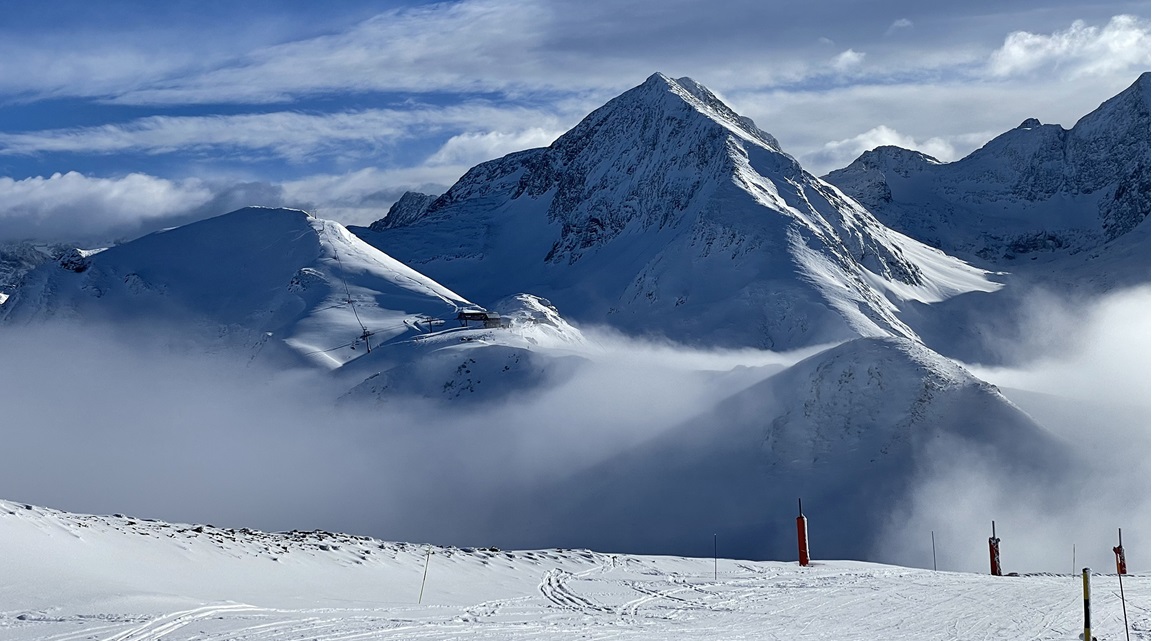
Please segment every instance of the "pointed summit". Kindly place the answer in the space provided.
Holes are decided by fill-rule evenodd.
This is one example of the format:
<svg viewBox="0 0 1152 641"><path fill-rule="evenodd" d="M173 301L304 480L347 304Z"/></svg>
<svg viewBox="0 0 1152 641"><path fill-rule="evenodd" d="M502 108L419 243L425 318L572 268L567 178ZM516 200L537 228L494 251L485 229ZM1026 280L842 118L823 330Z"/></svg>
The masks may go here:
<svg viewBox="0 0 1152 641"><path fill-rule="evenodd" d="M887 296L930 302L970 289L995 289L979 272L885 229L867 211L807 172L749 119L741 116L698 82L656 74L595 110L547 148L523 151L474 167L412 223L395 229L357 231L363 238L435 278L471 292L482 305L523 290L545 296L574 321L609 323L632 333L658 334L703 344L787 348L864 336L916 337Z"/></svg>

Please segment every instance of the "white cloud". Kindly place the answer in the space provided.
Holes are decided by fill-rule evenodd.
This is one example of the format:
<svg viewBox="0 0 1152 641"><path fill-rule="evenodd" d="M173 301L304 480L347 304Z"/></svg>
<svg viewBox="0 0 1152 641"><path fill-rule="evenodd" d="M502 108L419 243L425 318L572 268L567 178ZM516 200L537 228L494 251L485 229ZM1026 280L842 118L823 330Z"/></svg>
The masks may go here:
<svg viewBox="0 0 1152 641"><path fill-rule="evenodd" d="M845 72L850 71L860 66L865 58L866 54L849 49L833 58L831 64L834 69L840 72Z"/></svg>
<svg viewBox="0 0 1152 641"><path fill-rule="evenodd" d="M965 78L948 81L862 82L853 85L807 90L790 89L730 92L734 109L750 117L780 140L782 146L812 172L819 174L847 165L860 145L839 144L883 124L919 142L937 138L951 145L959 158L1030 117L1067 127L1131 84L1138 74L1119 71L1110 74L1078 78L1074 83L1041 78L989 81Z"/></svg>
<svg viewBox="0 0 1152 641"><path fill-rule="evenodd" d="M956 160L958 156L955 146L944 138L934 137L919 141L911 136L903 134L885 125L879 125L860 134L844 139L825 143L820 151L812 155L821 167L826 165L836 167L845 166L864 152L882 146L891 145L920 151L944 162Z"/></svg>
<svg viewBox="0 0 1152 641"><path fill-rule="evenodd" d="M911 20L905 18L901 18L894 21L888 28L885 33L885 35L890 35L900 30L913 28L914 24Z"/></svg>
<svg viewBox="0 0 1152 641"><path fill-rule="evenodd" d="M452 137L435 153L427 159L427 164L435 166L450 165L471 166L481 162L506 155L513 152L531 148L548 146L564 132L535 127L529 129L513 132L494 131L481 133L467 132Z"/></svg>
<svg viewBox="0 0 1152 641"><path fill-rule="evenodd" d="M1009 34L1000 48L993 52L989 59L988 70L996 77L1014 76L1036 72L1055 72L1066 78L1126 71L1135 74L1148 68L1150 43L1149 23L1133 16L1122 15L1113 17L1104 27L1092 26L1080 20L1075 21L1068 29L1047 35L1018 31Z"/></svg>
<svg viewBox="0 0 1152 641"><path fill-rule="evenodd" d="M46 177L36 177L19 180L0 176L0 222L4 230L0 237L6 239L33 237L48 239L77 239L119 233L137 229L148 221L171 218L186 214L210 202L215 194L199 180L172 181L142 174L131 174L117 178L94 178L73 172Z"/></svg>

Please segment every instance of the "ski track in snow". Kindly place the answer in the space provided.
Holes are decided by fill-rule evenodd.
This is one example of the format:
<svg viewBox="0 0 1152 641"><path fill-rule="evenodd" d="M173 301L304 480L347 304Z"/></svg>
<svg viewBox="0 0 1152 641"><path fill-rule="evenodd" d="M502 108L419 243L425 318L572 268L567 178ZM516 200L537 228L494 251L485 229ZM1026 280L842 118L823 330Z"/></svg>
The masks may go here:
<svg viewBox="0 0 1152 641"><path fill-rule="evenodd" d="M552 567L540 573L536 593L484 601L470 606L435 604L382 604L373 608L282 609L225 601L160 614L142 622L126 622L130 614L77 617L0 622L0 639L59 641L152 641L183 639L201 641L354 641L370 639L536 639L580 637L590 639L667 639L757 638L790 640L903 638L977 641L998 639L1074 639L1081 626L1079 578L1071 576L1000 577L906 569L847 562L829 562L804 570L788 564L723 561L719 578L713 580L710 559L600 556L593 567L577 572ZM1097 574L1093 615L1100 640L1123 638L1118 590L1104 587L1116 577ZM1126 578L1131 638L1149 640L1147 599L1149 575ZM687 565L698 572L682 572Z"/></svg>
<svg viewBox="0 0 1152 641"><path fill-rule="evenodd" d="M1006 577L922 570L849 561L820 561L806 569L793 563L720 560L714 570L712 559L618 555L579 550L500 551L494 548L430 548L325 532L267 533L148 521L121 516L72 515L28 505L0 502L0 634L0 641L354 641L372 639L475 639L501 641L570 638L621 640L738 638L847 641L882 638L951 641L1075 639L1083 621L1080 576L1043 574ZM1093 575L1093 626L1100 641L1125 638L1116 575ZM1149 641L1149 574L1125 578L1130 638ZM432 560L422 603L416 601L427 559Z"/></svg>
<svg viewBox="0 0 1152 641"><path fill-rule="evenodd" d="M241 604L206 606L168 614L157 618L142 625L103 639L102 641L156 641L195 621L238 612L247 612L261 609L253 606Z"/></svg>

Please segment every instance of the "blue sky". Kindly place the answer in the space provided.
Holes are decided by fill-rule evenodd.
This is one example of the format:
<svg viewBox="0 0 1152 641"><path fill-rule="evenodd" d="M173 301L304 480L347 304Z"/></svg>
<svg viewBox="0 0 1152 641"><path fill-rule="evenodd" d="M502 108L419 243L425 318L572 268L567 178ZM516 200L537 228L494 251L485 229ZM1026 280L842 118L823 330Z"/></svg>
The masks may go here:
<svg viewBox="0 0 1152 641"><path fill-rule="evenodd" d="M106 241L252 204L299 206L348 223L368 223L408 188L440 193L471 165L515 150L547 144L594 108L655 72L696 78L772 134L809 170L821 175L878 144L898 144L953 161L1030 116L1068 126L1149 69L1149 8L1146 2L971 2L696 0L382 2L351 0L339 2L109 2L0 3L0 240L29 237L51 240Z"/></svg>

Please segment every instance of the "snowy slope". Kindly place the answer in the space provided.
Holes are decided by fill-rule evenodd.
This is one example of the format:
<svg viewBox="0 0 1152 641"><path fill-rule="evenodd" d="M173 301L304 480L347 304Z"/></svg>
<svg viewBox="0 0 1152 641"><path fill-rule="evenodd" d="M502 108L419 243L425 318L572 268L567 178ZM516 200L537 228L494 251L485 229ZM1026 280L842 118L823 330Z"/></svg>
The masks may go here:
<svg viewBox="0 0 1152 641"><path fill-rule="evenodd" d="M658 74L595 111L548 148L523 151L475 167L433 203L414 193L392 214L370 228L353 228L354 233L405 263L484 302L525 291L545 296L576 321L605 322L632 333L653 333L696 344L789 348L863 336L915 336L899 317L894 301L913 300L930 303L968 291L997 289L984 273L880 225L871 214L830 186L804 171L772 138L689 78L674 80Z"/></svg>
<svg viewBox="0 0 1152 641"><path fill-rule="evenodd" d="M0 500L0 572L0 638L12 641L90 639L133 641L148 639L346 640L357 639L542 639L546 638L677 639L751 638L869 640L880 637L923 640L1020 639L1074 639L1082 627L1079 577L1052 575L1000 577L839 561L819 561L809 569L786 563L607 554L578 550L500 551L493 549L434 548L321 532L275 534L166 523L123 517L83 516ZM1093 575L1093 632L1101 639L1125 638L1124 619L1115 575ZM1124 578L1129 633L1133 639L1149 639L1149 576L1142 574Z"/></svg>
<svg viewBox="0 0 1152 641"><path fill-rule="evenodd" d="M893 147L883 147L867 152L851 164L824 177L870 209L884 224L945 251L992 266L1016 270L1026 260L1050 261L1050 254L1065 254L1101 249L1127 235L1149 236L1137 229L1149 215L1149 73L1143 73L1127 90L1108 100L1069 129L1029 119L959 161L944 164L920 153ZM1146 282L1148 275L1147 259L1126 266Z"/></svg>
<svg viewBox="0 0 1152 641"><path fill-rule="evenodd" d="M489 403L560 382L586 357L589 347L582 333L565 321L548 301L528 294L522 294L500 301L491 308L503 318L504 327L487 329L452 329L421 335L376 351L348 369L346 378L353 380L369 375L340 399L345 402L385 401L397 397L437 399L459 402Z"/></svg>
<svg viewBox="0 0 1152 641"><path fill-rule="evenodd" d="M283 345L296 354L327 367L337 367L365 353L362 336L366 328L374 345L421 333L414 324L426 318L453 319L459 309L471 306L464 298L360 241L337 223L318 219L297 210L247 208L225 215L157 233L96 253L76 252L29 274L25 284L2 309L5 321L18 324L39 323L50 319L131 321L165 325L178 332L199 326L208 334L234 334L243 346Z"/></svg>
<svg viewBox="0 0 1152 641"><path fill-rule="evenodd" d="M44 244L27 241L11 242L0 244L0 295L11 295L22 281L25 275L33 269L41 264L57 259L72 248L66 245L58 244Z"/></svg>

